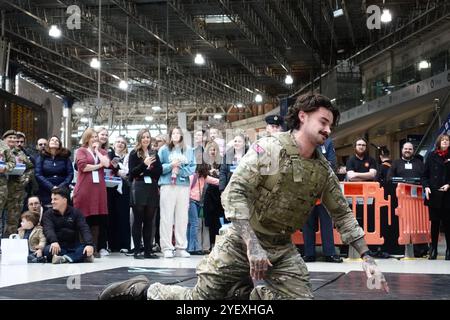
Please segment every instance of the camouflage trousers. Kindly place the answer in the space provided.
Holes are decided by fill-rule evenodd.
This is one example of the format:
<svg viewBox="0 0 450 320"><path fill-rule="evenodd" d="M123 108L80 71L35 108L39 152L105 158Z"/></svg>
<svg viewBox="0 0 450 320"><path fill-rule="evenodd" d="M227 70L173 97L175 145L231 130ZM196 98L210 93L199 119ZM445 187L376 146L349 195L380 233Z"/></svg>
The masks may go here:
<svg viewBox="0 0 450 320"><path fill-rule="evenodd" d="M215 245L209 256L203 258L197 268L198 281L194 288L188 288L175 285L164 285L160 283L155 283L150 286L147 292L147 299L152 300L200 300L239 299L262 300L289 299L313 299L312 291L307 268L296 248L291 242L281 245L271 245L262 239L260 239L261 244L266 251L273 266L269 268L263 285L254 286L249 274L249 265L246 250L246 246L234 228L230 227Z"/></svg>
<svg viewBox="0 0 450 320"><path fill-rule="evenodd" d="M4 218L4 214L6 207L7 198L8 194L7 182L7 178L3 176L4 177L0 176L0 238L3 234L3 226L4 226L3 222Z"/></svg>
<svg viewBox="0 0 450 320"><path fill-rule="evenodd" d="M3 237L5 238L12 234L16 233L20 222L20 218L22 211L24 199L26 195L24 188L21 183L8 181L8 196L6 202L6 210L7 214L6 223L4 230Z"/></svg>

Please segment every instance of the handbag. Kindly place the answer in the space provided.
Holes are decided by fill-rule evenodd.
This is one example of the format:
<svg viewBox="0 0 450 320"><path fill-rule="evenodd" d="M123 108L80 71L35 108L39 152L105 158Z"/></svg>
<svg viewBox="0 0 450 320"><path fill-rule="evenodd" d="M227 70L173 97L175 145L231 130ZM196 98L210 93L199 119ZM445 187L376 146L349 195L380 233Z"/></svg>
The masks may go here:
<svg viewBox="0 0 450 320"><path fill-rule="evenodd" d="M6 265L27 264L27 259L29 251L28 243L28 239L22 239L16 234L11 234L8 239L1 239L1 253L2 251L1 260L1 264Z"/></svg>

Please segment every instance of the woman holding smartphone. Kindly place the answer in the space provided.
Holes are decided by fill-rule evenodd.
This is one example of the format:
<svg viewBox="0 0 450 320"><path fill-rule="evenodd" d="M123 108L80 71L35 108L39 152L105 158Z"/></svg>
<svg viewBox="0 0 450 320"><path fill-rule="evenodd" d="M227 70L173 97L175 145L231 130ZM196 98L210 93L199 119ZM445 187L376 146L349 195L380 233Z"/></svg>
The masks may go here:
<svg viewBox="0 0 450 320"><path fill-rule="evenodd" d="M129 178L131 186L130 189L130 204L133 210L134 218L132 229L132 234L134 245L134 259L141 259L148 258L150 259L159 258L152 251L152 245L151 240L153 219L159 204L158 183L159 178L162 172L162 166L157 153L151 149L151 136L148 129L142 129L137 133L136 145L129 155ZM144 255L141 255L141 237L143 237L144 243Z"/></svg>

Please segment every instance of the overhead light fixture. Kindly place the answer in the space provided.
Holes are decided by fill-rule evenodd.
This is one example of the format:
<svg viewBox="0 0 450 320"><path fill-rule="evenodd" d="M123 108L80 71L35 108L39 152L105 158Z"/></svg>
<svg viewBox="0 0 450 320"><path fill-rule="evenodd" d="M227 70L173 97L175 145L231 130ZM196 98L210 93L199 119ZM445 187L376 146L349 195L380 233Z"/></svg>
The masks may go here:
<svg viewBox="0 0 450 320"><path fill-rule="evenodd" d="M50 29L49 30L49 36L51 36L53 38L57 38L61 37L62 33L60 29L59 29L57 25L51 25Z"/></svg>
<svg viewBox="0 0 450 320"><path fill-rule="evenodd" d="M100 68L100 61L96 58L92 58L91 62L90 63L91 68L98 69Z"/></svg>
<svg viewBox="0 0 450 320"><path fill-rule="evenodd" d="M336 8L333 12L333 17L336 18L341 16L344 15L343 9L341 8L339 8L338 1L339 0L336 0Z"/></svg>
<svg viewBox="0 0 450 320"><path fill-rule="evenodd" d="M120 77L119 77L116 75L112 74L112 77L116 79L117 80L121 80Z"/></svg>
<svg viewBox="0 0 450 320"><path fill-rule="evenodd" d="M153 121L154 119L154 117L152 116L146 116L145 119L147 121Z"/></svg>
<svg viewBox="0 0 450 320"><path fill-rule="evenodd" d="M263 98L261 94L256 94L255 99L254 98L255 102L259 103L263 101Z"/></svg>
<svg viewBox="0 0 450 320"><path fill-rule="evenodd" d="M161 107L159 106L153 106L152 109L154 111L160 111L161 109Z"/></svg>
<svg viewBox="0 0 450 320"><path fill-rule="evenodd" d="M390 9L383 9L383 12L380 19L382 23L387 23L392 21L392 16L389 10Z"/></svg>
<svg viewBox="0 0 450 320"><path fill-rule="evenodd" d="M205 62L205 60L203 56L201 55L203 54L197 53L194 60L195 64L199 65L203 65Z"/></svg>
<svg viewBox="0 0 450 320"><path fill-rule="evenodd" d="M428 61L424 60L423 60L421 61L420 61L418 66L418 70L427 69L431 67L431 65Z"/></svg>
<svg viewBox="0 0 450 320"><path fill-rule="evenodd" d="M74 109L75 113L76 113L80 114L84 112L84 109L80 107L78 107Z"/></svg>
<svg viewBox="0 0 450 320"><path fill-rule="evenodd" d="M238 103L237 102L236 107L239 109L243 108L243 104L242 103Z"/></svg>
<svg viewBox="0 0 450 320"><path fill-rule="evenodd" d="M293 79L291 75L287 74L289 75L286 75L285 80L285 84L290 85L293 83Z"/></svg>
<svg viewBox="0 0 450 320"><path fill-rule="evenodd" d="M343 9L341 8L336 10L333 13L333 17L336 18L337 18L344 15Z"/></svg>
<svg viewBox="0 0 450 320"><path fill-rule="evenodd" d="M215 114L214 117L214 119L222 119L223 116L220 114Z"/></svg>
<svg viewBox="0 0 450 320"><path fill-rule="evenodd" d="M122 90L127 90L128 88L128 82L127 82L123 80L121 80L119 84L119 88Z"/></svg>
<svg viewBox="0 0 450 320"><path fill-rule="evenodd" d="M82 123L88 123L89 121L89 119L87 118L81 118L80 121Z"/></svg>

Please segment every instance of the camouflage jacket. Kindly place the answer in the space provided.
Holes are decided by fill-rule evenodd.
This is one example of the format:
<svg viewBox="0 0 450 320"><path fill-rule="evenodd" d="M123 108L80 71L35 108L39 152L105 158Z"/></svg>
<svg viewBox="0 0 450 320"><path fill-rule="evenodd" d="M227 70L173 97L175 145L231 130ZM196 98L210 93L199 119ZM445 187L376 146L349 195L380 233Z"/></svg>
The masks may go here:
<svg viewBox="0 0 450 320"><path fill-rule="evenodd" d="M0 162L4 165L6 170L5 173L6 173L14 168L16 164L15 159L15 158L11 153L11 149L7 146L8 145L1 140L0 141ZM7 177L3 174L0 174L0 177Z"/></svg>
<svg viewBox="0 0 450 320"><path fill-rule="evenodd" d="M34 173L34 166L33 164L26 154L21 150L17 148L11 149L11 151L12 157L16 157L15 158L16 163L21 163L25 164L26 168L24 173L20 176L16 176L10 175L9 177L9 181L15 183L19 182L25 185L30 181L32 176Z"/></svg>
<svg viewBox="0 0 450 320"><path fill-rule="evenodd" d="M344 243L350 243L364 236L364 232L357 222L342 193L338 179L321 153L316 150L312 159L302 158L298 153L298 149L290 132L282 132L263 138L254 143L247 153L241 160L222 196L222 201L226 217L231 220L236 219L249 219L252 227L256 233L268 237L279 237L288 238L292 233L301 228L306 221L318 198L328 210Z"/></svg>

